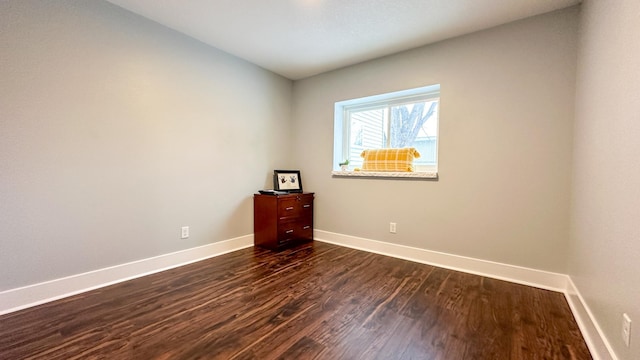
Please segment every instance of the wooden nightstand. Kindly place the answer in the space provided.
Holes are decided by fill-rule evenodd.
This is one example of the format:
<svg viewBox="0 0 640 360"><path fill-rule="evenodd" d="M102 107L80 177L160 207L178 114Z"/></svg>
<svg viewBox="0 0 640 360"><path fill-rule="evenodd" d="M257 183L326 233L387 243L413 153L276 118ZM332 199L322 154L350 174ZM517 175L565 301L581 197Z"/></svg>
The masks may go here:
<svg viewBox="0 0 640 360"><path fill-rule="evenodd" d="M283 195L270 195L254 194L254 245L272 249L279 249L286 246L313 240L313 211L314 193L295 193Z"/></svg>

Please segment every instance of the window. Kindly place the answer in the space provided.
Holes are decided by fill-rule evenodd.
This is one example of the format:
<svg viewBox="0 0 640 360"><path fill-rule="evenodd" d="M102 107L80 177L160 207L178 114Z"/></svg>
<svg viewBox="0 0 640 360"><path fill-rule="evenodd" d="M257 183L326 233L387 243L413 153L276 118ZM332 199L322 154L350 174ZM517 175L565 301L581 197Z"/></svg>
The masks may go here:
<svg viewBox="0 0 640 360"><path fill-rule="evenodd" d="M406 174L406 176L416 177L436 177L437 171L439 105L440 88L439 84L425 87L337 102L335 106L334 135L334 175L350 175L343 172L338 172L340 163L349 160L349 172L362 166L362 159L359 155L366 149L415 147L421 156L414 161L417 174ZM402 174L395 173L388 176L397 176ZM375 176L375 174L361 174L369 176Z"/></svg>

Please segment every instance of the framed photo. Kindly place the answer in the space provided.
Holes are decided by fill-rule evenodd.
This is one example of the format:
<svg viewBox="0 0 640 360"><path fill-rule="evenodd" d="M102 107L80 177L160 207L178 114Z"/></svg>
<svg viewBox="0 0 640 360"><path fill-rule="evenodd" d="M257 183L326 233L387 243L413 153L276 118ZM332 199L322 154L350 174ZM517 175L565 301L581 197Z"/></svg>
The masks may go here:
<svg viewBox="0 0 640 360"><path fill-rule="evenodd" d="M302 192L302 182L300 172L299 170L274 170L274 189L278 191L298 192Z"/></svg>

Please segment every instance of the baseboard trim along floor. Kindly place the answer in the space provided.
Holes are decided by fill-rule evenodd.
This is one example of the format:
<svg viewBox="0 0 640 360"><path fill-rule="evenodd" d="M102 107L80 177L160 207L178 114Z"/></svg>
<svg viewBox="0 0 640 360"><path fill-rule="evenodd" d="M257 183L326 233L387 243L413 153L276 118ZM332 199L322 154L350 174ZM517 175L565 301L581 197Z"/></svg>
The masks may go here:
<svg viewBox="0 0 640 360"><path fill-rule="evenodd" d="M314 230L314 236L316 240L366 251L425 264L433 265L449 269L493 278L555 291L562 292L566 289L568 277L563 274L549 272L484 260L400 245L373 240L319 230Z"/></svg>
<svg viewBox="0 0 640 360"><path fill-rule="evenodd" d="M577 289L568 275L489 261L384 242L320 230L314 230L314 236L315 240L375 253L416 262L507 281L564 293L594 360L609 359L617 360L616 356L594 317Z"/></svg>
<svg viewBox="0 0 640 360"><path fill-rule="evenodd" d="M406 246L315 229L314 234L315 240L407 260L526 285L564 293L594 359L617 359L599 326L579 292L568 275L533 269ZM0 315L16 311L128 280L188 264L248 247L253 246L253 234L239 237L206 245L71 276L0 292Z"/></svg>
<svg viewBox="0 0 640 360"><path fill-rule="evenodd" d="M248 247L253 246L253 234L235 238L149 258L105 268L18 288L0 292L0 315L16 311L103 287L199 261Z"/></svg>

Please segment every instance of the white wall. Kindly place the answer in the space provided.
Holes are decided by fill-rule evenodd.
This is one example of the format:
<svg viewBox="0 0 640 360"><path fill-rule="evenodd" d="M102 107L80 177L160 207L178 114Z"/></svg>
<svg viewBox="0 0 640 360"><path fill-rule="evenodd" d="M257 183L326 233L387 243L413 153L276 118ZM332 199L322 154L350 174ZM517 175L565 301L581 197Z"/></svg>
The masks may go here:
<svg viewBox="0 0 640 360"><path fill-rule="evenodd" d="M446 41L295 82L293 109L296 166L302 169L305 189L317 192L315 225L318 229L415 247L539 269L565 273L569 227L569 203L577 37L578 8L571 8ZM331 177L333 140L333 104L337 101L421 86L441 83L439 181L373 180ZM397 222L397 235L389 234L388 229L391 221Z"/></svg>
<svg viewBox="0 0 640 360"><path fill-rule="evenodd" d="M615 351L620 359L640 359L640 279L638 275L640 260L640 43L640 2L634 0L598 1L586 0L582 6L577 82L574 158L571 239L569 257L569 273ZM631 348L624 347L621 336L622 315L626 311L633 321Z"/></svg>
<svg viewBox="0 0 640 360"><path fill-rule="evenodd" d="M103 1L0 1L0 291L253 233L251 193L270 184L269 171L289 165L284 154L288 144L292 82ZM191 238L179 240L180 226L191 226Z"/></svg>

